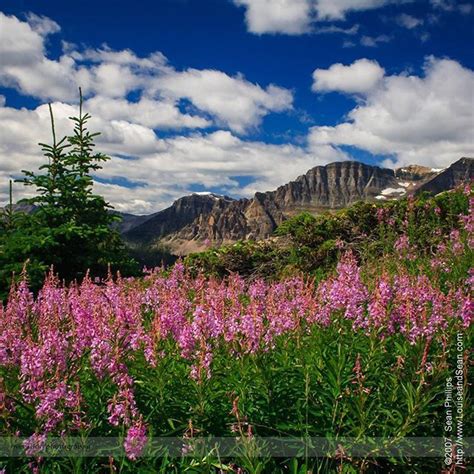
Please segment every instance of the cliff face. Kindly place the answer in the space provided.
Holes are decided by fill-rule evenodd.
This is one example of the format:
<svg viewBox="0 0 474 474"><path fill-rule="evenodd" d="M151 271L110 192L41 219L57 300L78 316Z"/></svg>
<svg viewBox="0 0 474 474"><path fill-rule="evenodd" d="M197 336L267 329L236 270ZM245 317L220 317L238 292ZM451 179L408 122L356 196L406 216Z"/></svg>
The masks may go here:
<svg viewBox="0 0 474 474"><path fill-rule="evenodd" d="M455 187L460 183L474 179L473 159L463 158L445 170L434 170L416 165L393 170L351 161L334 163L313 168L305 174L273 191L255 194L254 198L237 200L215 195L193 195L184 197L177 201L169 208L155 214L149 219L124 234L128 242L152 244L157 242L165 244L176 254L183 254L204 249L209 242L215 245L242 239L252 239L257 240L269 237L280 223L291 215L302 211L319 212L325 209L335 209L343 207L360 200L384 200L398 198L412 192L422 190L435 193Z"/></svg>
<svg viewBox="0 0 474 474"><path fill-rule="evenodd" d="M417 182L421 183L426 181L435 176L442 170L434 170L434 169L418 165L410 165L405 167L399 168L395 170L395 174L397 178L409 181Z"/></svg>
<svg viewBox="0 0 474 474"><path fill-rule="evenodd" d="M295 181L281 187L271 194L276 202L284 208L288 210L296 206L304 206L336 208L345 206L358 200L373 198L383 189L394 186L396 182L394 171L353 161L332 163L326 166L318 166L308 171L305 175L298 177Z"/></svg>
<svg viewBox="0 0 474 474"><path fill-rule="evenodd" d="M446 190L454 188L464 183L474 180L474 158L463 157L449 167L437 174L434 178L423 184L417 189L417 192L427 191L433 194L436 194Z"/></svg>
<svg viewBox="0 0 474 474"><path fill-rule="evenodd" d="M130 229L124 233L125 240L132 244L149 244L162 237L173 233L179 231L198 218L206 215L210 213L217 201L222 201L226 203L232 202L231 198L223 197L218 197L212 194L194 194L180 198L174 202L172 206L151 216L137 226Z"/></svg>
<svg viewBox="0 0 474 474"><path fill-rule="evenodd" d="M279 224L289 216L303 210L316 212L326 209L340 208L359 200L375 199L384 189L397 187L397 180L393 170L367 165L358 162L350 161L333 163L326 166L315 167L295 180L272 191L264 193L256 193L252 199L244 199L232 202L229 206L216 205L209 214L203 216L181 230L167 238L167 243L180 253L189 247L187 243L191 240L204 242L208 240L218 244L243 239L259 240L270 236Z"/></svg>

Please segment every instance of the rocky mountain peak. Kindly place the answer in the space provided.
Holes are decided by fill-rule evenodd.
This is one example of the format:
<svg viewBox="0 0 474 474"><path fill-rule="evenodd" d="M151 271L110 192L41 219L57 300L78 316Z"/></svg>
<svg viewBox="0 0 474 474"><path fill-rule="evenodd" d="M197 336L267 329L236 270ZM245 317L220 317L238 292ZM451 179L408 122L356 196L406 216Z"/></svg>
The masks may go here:
<svg viewBox="0 0 474 474"><path fill-rule="evenodd" d="M221 196L217 194L204 192L194 192L196 193L189 194L182 197L173 202L172 207L179 211L184 211L188 209L193 209L197 207L201 208L204 210L208 207L213 206L216 200L222 199L228 201L232 201L233 199L229 197L225 196Z"/></svg>
<svg viewBox="0 0 474 474"><path fill-rule="evenodd" d="M352 161L335 162L324 166L316 166L294 180L271 191L256 193L253 198L234 200L230 198L209 193L195 193L179 199L170 207L154 215L148 220L124 234L129 242L164 243L174 254L183 254L204 249L209 242L215 245L245 239L259 240L269 237L280 223L292 215L304 211L315 213L328 209L341 208L360 200L371 201L395 199L420 190L436 193L453 188L462 182L474 179L474 159L463 158L444 170L438 170L416 165L407 166L394 170Z"/></svg>
<svg viewBox="0 0 474 474"><path fill-rule="evenodd" d="M430 180L426 182L417 189L416 192L420 192L425 191L433 194L437 194L448 189L451 189L464 183L474 181L474 158L467 157L463 157L447 168L438 173Z"/></svg>
<svg viewBox="0 0 474 474"><path fill-rule="evenodd" d="M439 169L435 169L423 166L417 165L408 165L395 170L395 176L400 179L408 180L413 181L420 181L428 179L443 170Z"/></svg>
<svg viewBox="0 0 474 474"><path fill-rule="evenodd" d="M209 214L215 205L218 202L229 204L234 200L231 198L210 193L194 193L182 197L173 202L171 206L153 215L139 225L127 231L124 235L127 241L133 245L137 243L150 243L155 240L178 231L188 225L201 216Z"/></svg>

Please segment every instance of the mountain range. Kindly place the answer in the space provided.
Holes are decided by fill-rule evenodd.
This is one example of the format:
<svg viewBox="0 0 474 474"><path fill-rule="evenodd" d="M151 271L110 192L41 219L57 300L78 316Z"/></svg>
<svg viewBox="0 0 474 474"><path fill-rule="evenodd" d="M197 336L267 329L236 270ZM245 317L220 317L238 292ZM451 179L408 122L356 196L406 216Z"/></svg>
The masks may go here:
<svg viewBox="0 0 474 474"><path fill-rule="evenodd" d="M210 193L195 193L176 200L170 207L148 216L138 216L123 214L119 229L127 243L133 248L160 248L176 255L183 255L207 248L210 244L217 245L248 239L258 240L268 238L285 219L303 211L318 213L330 209L339 209L357 201L384 201L426 191L435 194L474 180L474 159L464 157L445 169L436 169L413 165L393 170L354 161L337 162L312 168L305 174L273 191L258 192L251 198L235 199Z"/></svg>

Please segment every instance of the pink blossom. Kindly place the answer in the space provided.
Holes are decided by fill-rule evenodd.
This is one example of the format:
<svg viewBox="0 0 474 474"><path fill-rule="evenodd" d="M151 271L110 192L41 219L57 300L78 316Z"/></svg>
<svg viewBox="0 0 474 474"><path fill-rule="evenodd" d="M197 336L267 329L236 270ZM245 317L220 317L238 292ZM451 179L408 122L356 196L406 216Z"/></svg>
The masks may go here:
<svg viewBox="0 0 474 474"><path fill-rule="evenodd" d="M124 441L124 447L127 457L132 460L136 460L142 453L146 445L148 440L147 435L147 429L142 420L139 420L135 423L128 429L126 437Z"/></svg>
<svg viewBox="0 0 474 474"><path fill-rule="evenodd" d="M23 444L27 456L33 456L45 449L46 439L46 434L42 433L35 433L24 441Z"/></svg>
<svg viewBox="0 0 474 474"><path fill-rule="evenodd" d="M378 282L374 292L372 293L368 307L369 316L372 324L375 328L379 328L383 326L387 323L390 316L390 305L393 295L392 287L387 275L383 275Z"/></svg>

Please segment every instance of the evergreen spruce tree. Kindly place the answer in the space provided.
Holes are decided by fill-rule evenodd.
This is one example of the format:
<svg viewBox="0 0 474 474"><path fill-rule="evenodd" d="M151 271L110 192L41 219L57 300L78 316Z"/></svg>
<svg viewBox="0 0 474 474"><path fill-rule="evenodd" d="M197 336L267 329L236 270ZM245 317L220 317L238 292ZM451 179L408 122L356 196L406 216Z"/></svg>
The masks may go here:
<svg viewBox="0 0 474 474"><path fill-rule="evenodd" d="M80 89L79 113L78 117L70 117L74 124L73 134L57 141L53 113L50 105L52 136L52 144L40 144L44 154L48 161L40 167L38 173L23 170L24 177L20 182L35 189L36 193L35 197L23 201L35 206L35 211L20 221L9 231L4 231L0 241L0 264L4 264L5 268L3 272L19 271L27 259L35 270L34 279L39 280L39 274L52 265L60 277L69 281L82 278L89 269L93 275L104 276L109 266L126 274L137 272L137 265L130 257L117 231L112 228L113 222L120 218L110 212L111 207L102 196L94 194L92 173L101 169L101 165L110 158L104 154L96 152L94 140L100 133L90 133L86 126L91 116L83 111L83 101ZM37 286L39 281L33 282Z"/></svg>

